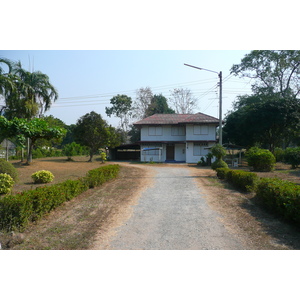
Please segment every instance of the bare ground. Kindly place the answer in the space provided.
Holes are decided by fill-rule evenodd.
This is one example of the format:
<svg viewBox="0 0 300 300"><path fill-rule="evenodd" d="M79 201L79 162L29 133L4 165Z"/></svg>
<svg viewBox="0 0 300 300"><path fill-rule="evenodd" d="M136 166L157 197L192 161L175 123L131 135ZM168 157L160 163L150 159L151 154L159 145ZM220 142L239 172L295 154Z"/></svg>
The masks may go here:
<svg viewBox="0 0 300 300"><path fill-rule="evenodd" d="M12 234L1 234L0 239L3 248L12 249L100 249L94 245L106 245L113 234L115 228L119 226L129 218L141 192L150 184L153 170L152 165L145 165L121 163L122 167L118 178L106 183L101 187L88 191L57 209L36 224L32 224L25 232ZM221 220L229 230L233 232L243 243L246 249L300 249L299 230L292 226L282 222L264 211L255 204L255 200L252 194L239 193L219 181L215 176L215 172L208 168L201 168L183 165L179 167L189 168L206 196L208 204L222 215ZM56 163L60 166L54 166L53 160L49 160L48 170L53 170L55 174L61 173L56 178L56 182L66 180L68 176L76 177L83 176L86 172L83 167L86 162L81 162L81 167L75 167L76 163L66 164L61 160ZM31 188L29 175L33 169L27 170L27 176L20 175L24 187ZM86 167L91 169L101 165L96 161L94 165L87 163ZM36 163L35 168L40 170L42 165ZM284 174L290 176L289 172Z"/></svg>

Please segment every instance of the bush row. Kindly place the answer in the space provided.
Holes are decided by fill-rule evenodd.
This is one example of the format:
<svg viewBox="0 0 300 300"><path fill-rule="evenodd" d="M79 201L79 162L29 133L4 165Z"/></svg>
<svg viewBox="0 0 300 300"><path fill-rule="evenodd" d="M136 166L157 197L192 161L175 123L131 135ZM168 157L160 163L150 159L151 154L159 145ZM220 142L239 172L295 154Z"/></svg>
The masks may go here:
<svg viewBox="0 0 300 300"><path fill-rule="evenodd" d="M217 170L216 168L218 178L223 179L224 179L230 183L237 188L243 191L250 191L254 190L255 187L259 180L259 177L254 173L249 172L240 170L232 170L228 168L218 168Z"/></svg>
<svg viewBox="0 0 300 300"><path fill-rule="evenodd" d="M224 179L240 190L245 191L255 191L257 197L260 204L270 211L284 218L285 220L300 224L300 186L292 182L275 178L260 178L254 173L238 170L233 170L226 168L220 168L216 170L218 178Z"/></svg>
<svg viewBox="0 0 300 300"><path fill-rule="evenodd" d="M10 231L13 230L17 230L22 231L30 222L38 220L44 215L48 213L63 203L70 200L90 188L101 185L108 180L116 177L119 171L120 167L119 165L108 165L89 171L86 176L77 180L70 180L50 186L40 187L34 190L27 191L14 195L6 196L0 199L0 230Z"/></svg>
<svg viewBox="0 0 300 300"><path fill-rule="evenodd" d="M283 180L276 178L261 178L256 188L256 194L261 204L265 207L270 211L273 212L287 220L295 222L300 225L300 186L289 181Z"/></svg>

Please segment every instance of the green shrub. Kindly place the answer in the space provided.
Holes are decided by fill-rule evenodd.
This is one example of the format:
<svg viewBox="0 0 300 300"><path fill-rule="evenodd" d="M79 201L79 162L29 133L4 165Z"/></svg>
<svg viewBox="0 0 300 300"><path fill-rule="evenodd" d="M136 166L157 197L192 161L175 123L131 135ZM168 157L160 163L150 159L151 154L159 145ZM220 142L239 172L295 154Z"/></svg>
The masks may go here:
<svg viewBox="0 0 300 300"><path fill-rule="evenodd" d="M88 188L93 188L102 184L106 181L110 179L115 178L119 171L119 165L110 165L88 171L87 175L83 178L83 181L90 187Z"/></svg>
<svg viewBox="0 0 300 300"><path fill-rule="evenodd" d="M11 190L14 184L14 180L13 179L9 174L1 173L0 176L0 194L7 194L12 191Z"/></svg>
<svg viewBox="0 0 300 300"><path fill-rule="evenodd" d="M284 160L284 156L285 150L284 150L281 148L275 148L274 153L273 153L275 157L277 163L278 162L283 162Z"/></svg>
<svg viewBox="0 0 300 300"><path fill-rule="evenodd" d="M291 164L291 165L293 169L297 168L300 164L300 147L295 147L297 148L289 148L285 149L284 154L284 162Z"/></svg>
<svg viewBox="0 0 300 300"><path fill-rule="evenodd" d="M246 158L249 166L252 167L254 171L257 171L268 172L273 170L276 162L276 160L274 156L270 151L265 149L261 149L257 147L251 147L246 153Z"/></svg>
<svg viewBox="0 0 300 300"><path fill-rule="evenodd" d="M40 150L42 149L36 148L38 149L33 149L32 151L32 155L33 159L40 158L41 158L45 157L42 151Z"/></svg>
<svg viewBox="0 0 300 300"><path fill-rule="evenodd" d="M212 155L216 157L217 159L218 160L223 158L226 154L226 150L223 146L219 144L215 144L211 149L210 152L211 150Z"/></svg>
<svg viewBox="0 0 300 300"><path fill-rule="evenodd" d="M256 193L259 200L261 204L269 210L281 216L285 219L300 224L300 186L291 182L285 180L281 180L276 178L262 178L258 184L256 188Z"/></svg>
<svg viewBox="0 0 300 300"><path fill-rule="evenodd" d="M217 177L220 179L225 179L226 177L226 173L231 169L227 168L218 168L216 169L217 175Z"/></svg>
<svg viewBox="0 0 300 300"><path fill-rule="evenodd" d="M255 188L259 180L259 177L254 173L244 171L240 170L228 170L225 175L225 179L234 186L239 189L243 191L253 191Z"/></svg>
<svg viewBox="0 0 300 300"><path fill-rule="evenodd" d="M211 166L212 169L215 170L219 168L228 168L228 166L226 162L221 159L218 159L212 163Z"/></svg>
<svg viewBox="0 0 300 300"><path fill-rule="evenodd" d="M32 174L31 176L34 181L34 183L38 184L41 183L48 183L53 181L54 177L54 175L49 171L44 170L40 170Z"/></svg>
<svg viewBox="0 0 300 300"><path fill-rule="evenodd" d="M49 186L40 187L34 190L27 191L14 195L7 196L0 198L0 230L7 230L5 231L17 230L21 231L31 222L39 219L44 215L48 213L63 203L70 200L85 191L89 188L89 182L93 186L99 185L108 180L117 176L120 166L118 165L108 165L110 166L100 167L93 172L89 171L86 177L76 180L68 180L64 182ZM96 179L100 176L100 180Z"/></svg>
<svg viewBox="0 0 300 300"><path fill-rule="evenodd" d="M7 160L1 159L0 160L0 174L2 173L9 174L15 182L18 180L18 174L16 169L11 163L6 161Z"/></svg>
<svg viewBox="0 0 300 300"><path fill-rule="evenodd" d="M103 164L107 159L107 157L105 152L101 152L100 154L100 158Z"/></svg>

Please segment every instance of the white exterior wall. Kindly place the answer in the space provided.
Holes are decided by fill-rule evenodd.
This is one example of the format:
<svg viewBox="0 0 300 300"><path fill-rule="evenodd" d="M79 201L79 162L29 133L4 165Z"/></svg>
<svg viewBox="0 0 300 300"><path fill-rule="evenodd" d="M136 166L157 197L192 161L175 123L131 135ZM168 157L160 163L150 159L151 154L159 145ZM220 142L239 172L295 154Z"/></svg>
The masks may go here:
<svg viewBox="0 0 300 300"><path fill-rule="evenodd" d="M148 141L185 141L186 139L186 135L172 135L172 126L170 125L166 125L164 126L158 126L156 127L161 127L161 135L159 131L158 134L159 135L151 135L149 129L149 127L152 128L155 126L143 126L141 130L141 139L143 142Z"/></svg>
<svg viewBox="0 0 300 300"><path fill-rule="evenodd" d="M204 148L213 146L216 143L212 142L209 142L207 146L201 146L201 154L199 155L195 155L194 152L194 142L188 142L186 145L186 162L189 163L197 163L201 160L201 156L202 157L206 158L205 157L209 152L209 150Z"/></svg>
<svg viewBox="0 0 300 300"><path fill-rule="evenodd" d="M215 140L216 138L216 126L214 125L186 125L186 140Z"/></svg>

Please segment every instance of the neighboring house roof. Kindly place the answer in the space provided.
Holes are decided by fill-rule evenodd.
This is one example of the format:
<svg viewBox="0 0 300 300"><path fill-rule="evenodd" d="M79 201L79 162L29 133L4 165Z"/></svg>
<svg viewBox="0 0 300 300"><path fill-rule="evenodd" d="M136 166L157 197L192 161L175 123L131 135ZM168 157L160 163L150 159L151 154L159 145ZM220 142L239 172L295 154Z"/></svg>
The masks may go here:
<svg viewBox="0 0 300 300"><path fill-rule="evenodd" d="M8 148L12 149L16 148L16 145L9 140L4 139L0 144L0 147L6 148L4 147L8 146ZM6 141L8 142L6 145Z"/></svg>
<svg viewBox="0 0 300 300"><path fill-rule="evenodd" d="M195 114L156 114L134 123L134 125L138 126L141 125L170 125L191 124L214 124L218 125L219 123L219 119L213 117L202 113L199 113Z"/></svg>

